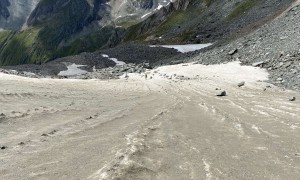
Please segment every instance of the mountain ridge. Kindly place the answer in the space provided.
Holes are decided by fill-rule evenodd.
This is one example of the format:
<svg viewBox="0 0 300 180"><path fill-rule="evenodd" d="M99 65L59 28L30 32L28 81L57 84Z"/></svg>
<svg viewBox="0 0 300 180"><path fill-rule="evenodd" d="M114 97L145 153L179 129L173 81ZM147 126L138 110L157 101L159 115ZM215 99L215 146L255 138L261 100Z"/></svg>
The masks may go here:
<svg viewBox="0 0 300 180"><path fill-rule="evenodd" d="M253 1L247 0L238 0L227 2L219 0L182 0L172 1L150 0L121 1L117 0L108 1L104 0L95 0L91 1L83 0L64 1L60 0L51 1L47 0L43 0L38 3L36 7L30 15L27 22L28 27L20 31L5 32L0 33L0 65L12 65L32 63L39 64L61 57L78 54L84 52L92 52L100 49L112 47L121 44L132 42L146 44L167 44L202 43L221 41L233 35L249 25L271 17L279 11L289 5L294 0L276 0L272 2L268 1L258 0Z"/></svg>

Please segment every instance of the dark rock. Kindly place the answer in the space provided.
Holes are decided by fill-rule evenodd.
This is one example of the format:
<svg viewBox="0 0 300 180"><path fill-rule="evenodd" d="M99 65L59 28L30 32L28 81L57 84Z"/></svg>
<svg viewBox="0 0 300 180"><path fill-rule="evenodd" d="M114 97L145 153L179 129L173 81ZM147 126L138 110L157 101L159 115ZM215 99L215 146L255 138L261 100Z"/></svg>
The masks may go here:
<svg viewBox="0 0 300 180"><path fill-rule="evenodd" d="M237 53L238 51L238 49L235 49L230 51L229 50L228 55L233 55Z"/></svg>
<svg viewBox="0 0 300 180"><path fill-rule="evenodd" d="M52 130L54 131L49 132L49 134L53 135L54 134L58 131L56 130Z"/></svg>
<svg viewBox="0 0 300 180"><path fill-rule="evenodd" d="M289 98L289 101L295 101L296 99L296 97L293 97Z"/></svg>
<svg viewBox="0 0 300 180"><path fill-rule="evenodd" d="M227 94L225 90L219 90L216 92L216 96L226 96Z"/></svg>
<svg viewBox="0 0 300 180"><path fill-rule="evenodd" d="M262 67L264 63L264 61L260 61L260 62L253 63L252 66L255 67Z"/></svg>
<svg viewBox="0 0 300 180"><path fill-rule="evenodd" d="M245 85L245 81L241 81L243 82L238 83L238 87L241 87Z"/></svg>
<svg viewBox="0 0 300 180"><path fill-rule="evenodd" d="M22 145L21 146L26 144L24 142L20 142L19 144L18 142L18 145Z"/></svg>
<svg viewBox="0 0 300 180"><path fill-rule="evenodd" d="M3 150L7 149L9 147L5 146L0 146L0 149Z"/></svg>

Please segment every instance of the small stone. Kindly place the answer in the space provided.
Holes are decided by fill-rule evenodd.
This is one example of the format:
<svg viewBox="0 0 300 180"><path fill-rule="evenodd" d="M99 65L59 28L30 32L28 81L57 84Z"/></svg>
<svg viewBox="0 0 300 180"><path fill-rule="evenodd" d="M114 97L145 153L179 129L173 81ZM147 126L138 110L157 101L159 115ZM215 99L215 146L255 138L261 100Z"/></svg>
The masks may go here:
<svg viewBox="0 0 300 180"><path fill-rule="evenodd" d="M264 62L265 61L262 61L254 63L251 65L254 67L259 67L263 66Z"/></svg>
<svg viewBox="0 0 300 180"><path fill-rule="evenodd" d="M297 72L297 70L293 69L291 71L292 74L296 74Z"/></svg>
<svg viewBox="0 0 300 180"><path fill-rule="evenodd" d="M233 55L238 52L238 49L235 49L230 51L229 50L228 55Z"/></svg>
<svg viewBox="0 0 300 180"><path fill-rule="evenodd" d="M295 101L296 99L296 97L293 97L289 98L289 101Z"/></svg>
<svg viewBox="0 0 300 180"><path fill-rule="evenodd" d="M283 56L284 56L285 52L284 54L284 51L281 51L279 55L279 58Z"/></svg>
<svg viewBox="0 0 300 180"><path fill-rule="evenodd" d="M285 63L281 62L275 67L278 68L279 68L283 66L284 64Z"/></svg>
<svg viewBox="0 0 300 180"><path fill-rule="evenodd" d="M238 87L241 87L245 85L245 81L241 81L243 82L238 83Z"/></svg>
<svg viewBox="0 0 300 180"><path fill-rule="evenodd" d="M7 149L9 147L5 146L0 146L0 149L3 150Z"/></svg>
<svg viewBox="0 0 300 180"><path fill-rule="evenodd" d="M17 144L19 145L25 145L25 143L24 142L20 142L20 143Z"/></svg>
<svg viewBox="0 0 300 180"><path fill-rule="evenodd" d="M40 135L45 137L49 135L47 134L43 133L45 134Z"/></svg>
<svg viewBox="0 0 300 180"><path fill-rule="evenodd" d="M51 134L52 134L52 135L56 133L57 131L58 130L54 130L48 133Z"/></svg>
<svg viewBox="0 0 300 180"><path fill-rule="evenodd" d="M216 96L226 96L226 91L224 90L219 90L216 92Z"/></svg>
<svg viewBox="0 0 300 180"><path fill-rule="evenodd" d="M283 81L283 78L277 78L277 81Z"/></svg>

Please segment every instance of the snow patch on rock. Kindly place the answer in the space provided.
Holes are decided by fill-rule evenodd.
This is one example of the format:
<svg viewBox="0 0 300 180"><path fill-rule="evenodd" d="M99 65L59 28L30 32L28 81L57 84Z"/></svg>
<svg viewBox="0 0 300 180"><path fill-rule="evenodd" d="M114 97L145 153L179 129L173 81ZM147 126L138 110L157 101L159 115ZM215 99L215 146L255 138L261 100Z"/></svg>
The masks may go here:
<svg viewBox="0 0 300 180"><path fill-rule="evenodd" d="M118 59L116 58L111 58L107 55L106 54L102 54L102 58L103 57L107 58L115 62L116 64L116 66L121 66L126 64L126 63L122 61L118 61Z"/></svg>
<svg viewBox="0 0 300 180"><path fill-rule="evenodd" d="M80 67L84 67L86 65L76 65L75 63L66 67L69 68L65 71L61 71L58 75L59 76L74 76L86 74L89 72L86 71L78 68Z"/></svg>
<svg viewBox="0 0 300 180"><path fill-rule="evenodd" d="M208 47L212 45L212 43L208 43L206 44L194 44L178 45L152 45L149 47L157 47L172 48L177 50L182 53L185 53L194 51L202 49Z"/></svg>

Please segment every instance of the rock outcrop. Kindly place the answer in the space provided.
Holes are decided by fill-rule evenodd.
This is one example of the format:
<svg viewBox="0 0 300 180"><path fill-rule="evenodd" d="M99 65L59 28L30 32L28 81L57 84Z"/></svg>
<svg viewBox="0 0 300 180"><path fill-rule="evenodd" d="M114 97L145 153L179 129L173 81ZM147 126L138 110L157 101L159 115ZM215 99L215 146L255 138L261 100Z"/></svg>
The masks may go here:
<svg viewBox="0 0 300 180"><path fill-rule="evenodd" d="M15 30L19 30L23 27L26 26L26 22L29 16L40 0L1 0L0 5L0 28L3 29Z"/></svg>

